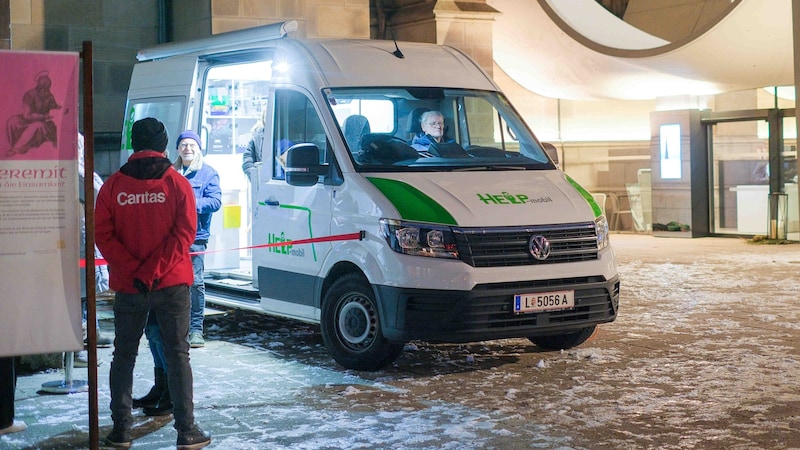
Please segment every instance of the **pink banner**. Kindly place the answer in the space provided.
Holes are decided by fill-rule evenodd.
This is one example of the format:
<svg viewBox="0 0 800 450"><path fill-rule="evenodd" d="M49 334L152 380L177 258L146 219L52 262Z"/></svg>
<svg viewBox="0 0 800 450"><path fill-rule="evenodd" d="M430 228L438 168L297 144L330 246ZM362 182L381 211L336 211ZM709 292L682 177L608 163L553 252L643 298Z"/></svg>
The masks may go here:
<svg viewBox="0 0 800 450"><path fill-rule="evenodd" d="M75 264L79 257L81 208L78 199L78 174L77 159L79 54L73 53L0 51L0 64L3 80L0 98L0 182L0 331L0 356L78 350L83 347L79 271Z"/></svg>

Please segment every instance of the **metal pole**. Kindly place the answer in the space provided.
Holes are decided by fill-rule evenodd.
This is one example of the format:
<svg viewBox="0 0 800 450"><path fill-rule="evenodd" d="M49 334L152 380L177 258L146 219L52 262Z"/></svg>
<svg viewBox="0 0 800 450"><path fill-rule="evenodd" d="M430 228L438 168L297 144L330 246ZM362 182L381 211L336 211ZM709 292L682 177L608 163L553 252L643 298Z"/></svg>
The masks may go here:
<svg viewBox="0 0 800 450"><path fill-rule="evenodd" d="M97 361L96 297L94 248L95 244L95 225L94 184L93 180L94 166L93 88L93 58L91 41L84 41L81 54L83 63L83 110L84 132L85 166L84 187L86 235L85 252L87 311L88 370L89 392L89 429L90 449L95 450L99 449L99 425Z"/></svg>
<svg viewBox="0 0 800 450"><path fill-rule="evenodd" d="M65 352L62 356L64 367L64 380L59 380L43 383L40 391L52 394L69 394L88 391L88 383L84 380L73 380L74 360L74 352Z"/></svg>
<svg viewBox="0 0 800 450"><path fill-rule="evenodd" d="M781 110L777 109L772 109L768 111L768 119L767 119L769 131L768 144L768 161L769 175L768 180L770 193L783 192L783 180L782 151L783 147L782 143L783 139L783 115Z"/></svg>

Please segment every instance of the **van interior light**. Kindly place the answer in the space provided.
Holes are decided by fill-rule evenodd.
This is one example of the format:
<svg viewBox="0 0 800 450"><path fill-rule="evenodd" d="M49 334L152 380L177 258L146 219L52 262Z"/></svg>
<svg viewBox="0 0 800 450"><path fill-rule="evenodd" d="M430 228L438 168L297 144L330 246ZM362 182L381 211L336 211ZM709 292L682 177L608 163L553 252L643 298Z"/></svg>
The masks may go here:
<svg viewBox="0 0 800 450"><path fill-rule="evenodd" d="M219 65L214 67L214 75L215 79L221 79L254 80L269 80L272 76L272 66L271 61L260 61L256 62L241 64Z"/></svg>

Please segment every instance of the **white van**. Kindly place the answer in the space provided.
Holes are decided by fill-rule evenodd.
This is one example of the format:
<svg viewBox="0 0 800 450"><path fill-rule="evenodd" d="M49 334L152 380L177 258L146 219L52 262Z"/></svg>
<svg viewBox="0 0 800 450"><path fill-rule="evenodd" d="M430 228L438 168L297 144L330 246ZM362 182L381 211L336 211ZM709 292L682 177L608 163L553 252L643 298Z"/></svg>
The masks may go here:
<svg viewBox="0 0 800 450"><path fill-rule="evenodd" d="M210 242L210 255L227 251L234 255L232 275L241 260L252 262L252 296L231 296L220 303L320 325L325 345L338 364L355 370L377 370L394 361L407 341L462 342L525 337L541 348L558 349L579 345L591 336L597 325L616 320L620 285L606 219L593 197L560 170L492 80L472 60L454 48L429 44L371 40L298 40L286 36L296 24L291 22L222 34L192 42L168 44L139 52L129 91L122 149L129 149L128 138L132 122L149 115L164 121L173 137L186 128L198 130L206 143L206 160L220 172L227 205L242 206L241 242ZM420 133L420 114L432 110L442 112L446 139L423 150L411 147L411 139ZM260 118L265 117L262 158L253 187L242 171L242 155ZM234 221L225 210L222 221Z"/></svg>

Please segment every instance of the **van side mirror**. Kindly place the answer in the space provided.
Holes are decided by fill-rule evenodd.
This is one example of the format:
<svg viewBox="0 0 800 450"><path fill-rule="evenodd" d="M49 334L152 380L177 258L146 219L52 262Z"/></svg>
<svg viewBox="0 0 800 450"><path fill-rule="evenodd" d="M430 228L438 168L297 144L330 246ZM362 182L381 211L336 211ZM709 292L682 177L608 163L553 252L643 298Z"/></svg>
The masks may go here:
<svg viewBox="0 0 800 450"><path fill-rule="evenodd" d="M543 142L542 145L544 150L554 163L557 167L559 165L559 161L558 152L555 146L551 143L547 142Z"/></svg>
<svg viewBox="0 0 800 450"><path fill-rule="evenodd" d="M320 150L314 143L301 143L291 146L286 152L286 171L285 178L287 183L293 186L314 186L318 181L318 177L327 172L327 165L320 164Z"/></svg>

